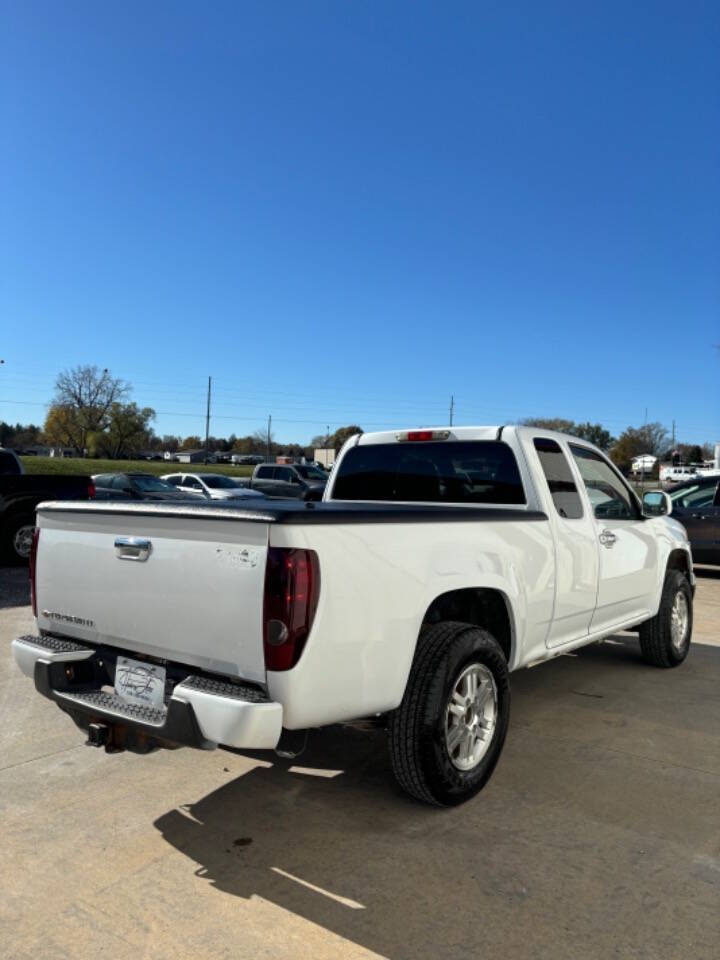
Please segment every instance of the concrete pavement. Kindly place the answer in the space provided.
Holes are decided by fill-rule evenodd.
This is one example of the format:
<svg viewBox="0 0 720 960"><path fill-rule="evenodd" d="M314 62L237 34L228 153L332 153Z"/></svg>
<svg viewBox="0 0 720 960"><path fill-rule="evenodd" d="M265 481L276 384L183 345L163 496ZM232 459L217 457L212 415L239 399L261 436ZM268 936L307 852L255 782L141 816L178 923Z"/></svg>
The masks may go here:
<svg viewBox="0 0 720 960"><path fill-rule="evenodd" d="M333 728L312 734L308 751L294 764L267 754L179 751L109 756L84 746L81 732L16 670L9 651L12 636L32 629L25 571L0 570L0 798L3 863L0 885L0 954L12 960L180 958L392 958L396 960L491 958L633 958L709 960L718 956L720 924L720 570L709 568L699 574L694 646L686 664L665 672L641 664L635 639L626 635L514 675L510 736L497 770L484 793L458 810L431 810L404 798L392 781L382 733Z"/></svg>

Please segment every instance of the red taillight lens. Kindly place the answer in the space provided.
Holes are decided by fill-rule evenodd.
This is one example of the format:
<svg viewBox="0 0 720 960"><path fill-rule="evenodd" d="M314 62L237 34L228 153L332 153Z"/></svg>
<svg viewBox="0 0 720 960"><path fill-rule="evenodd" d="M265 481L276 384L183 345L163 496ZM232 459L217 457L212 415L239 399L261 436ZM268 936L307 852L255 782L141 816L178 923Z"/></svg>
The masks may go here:
<svg viewBox="0 0 720 960"><path fill-rule="evenodd" d="M317 554L312 550L269 547L268 552L265 579L263 628L265 664L267 670L276 671L288 670L298 662L311 628L318 602L320 585L320 572Z"/></svg>
<svg viewBox="0 0 720 960"><path fill-rule="evenodd" d="M36 527L33 532L29 562L30 585L31 591L31 601L33 616L37 617L36 573L37 553L40 533L40 529Z"/></svg>
<svg viewBox="0 0 720 960"><path fill-rule="evenodd" d="M94 483L91 479L88 485L88 498L93 500L96 496L96 488Z"/></svg>
<svg viewBox="0 0 720 960"><path fill-rule="evenodd" d="M396 440L400 442L417 441L423 442L425 441L446 440L450 438L450 430L412 430L400 432L396 434Z"/></svg>

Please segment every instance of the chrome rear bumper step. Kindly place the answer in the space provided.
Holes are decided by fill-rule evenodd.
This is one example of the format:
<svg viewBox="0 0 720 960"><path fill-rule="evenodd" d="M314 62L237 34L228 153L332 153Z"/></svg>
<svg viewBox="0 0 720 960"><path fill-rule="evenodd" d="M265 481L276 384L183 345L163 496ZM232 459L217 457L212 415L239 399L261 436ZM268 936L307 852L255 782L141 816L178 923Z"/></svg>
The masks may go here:
<svg viewBox="0 0 720 960"><path fill-rule="evenodd" d="M115 657L124 651L97 650L65 638L48 636L22 636L13 641L13 654L22 671L34 680L38 692L55 702L82 727L99 722L130 730L152 742L211 749L220 744L241 749L274 749L280 738L282 727L282 705L269 699L264 691L251 684L189 673L184 675L180 665L172 664L175 684L169 683L164 707L130 704L113 691Z"/></svg>

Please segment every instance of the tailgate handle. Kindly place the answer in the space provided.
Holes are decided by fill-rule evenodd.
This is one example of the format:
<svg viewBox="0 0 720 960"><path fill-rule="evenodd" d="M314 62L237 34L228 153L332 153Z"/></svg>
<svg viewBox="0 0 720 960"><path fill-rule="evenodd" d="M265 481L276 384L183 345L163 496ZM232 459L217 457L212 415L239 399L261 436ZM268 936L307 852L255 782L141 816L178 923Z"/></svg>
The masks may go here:
<svg viewBox="0 0 720 960"><path fill-rule="evenodd" d="M151 540L144 538L135 537L117 536L114 543L117 557L122 560L146 561L150 554L152 547Z"/></svg>

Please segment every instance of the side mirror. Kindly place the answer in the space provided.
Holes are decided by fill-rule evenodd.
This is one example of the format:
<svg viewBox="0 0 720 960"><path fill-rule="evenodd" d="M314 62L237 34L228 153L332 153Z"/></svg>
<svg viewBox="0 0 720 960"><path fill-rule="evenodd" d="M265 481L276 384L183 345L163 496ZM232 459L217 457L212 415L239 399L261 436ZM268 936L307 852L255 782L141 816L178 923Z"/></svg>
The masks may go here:
<svg viewBox="0 0 720 960"><path fill-rule="evenodd" d="M644 515L648 517L654 517L666 515L670 515L672 511L672 501L666 492L658 490L646 492L643 496L642 502Z"/></svg>

